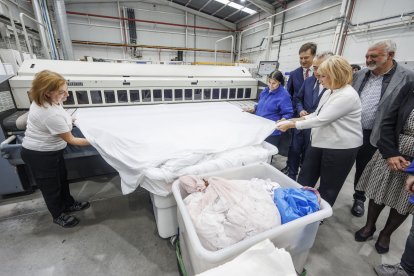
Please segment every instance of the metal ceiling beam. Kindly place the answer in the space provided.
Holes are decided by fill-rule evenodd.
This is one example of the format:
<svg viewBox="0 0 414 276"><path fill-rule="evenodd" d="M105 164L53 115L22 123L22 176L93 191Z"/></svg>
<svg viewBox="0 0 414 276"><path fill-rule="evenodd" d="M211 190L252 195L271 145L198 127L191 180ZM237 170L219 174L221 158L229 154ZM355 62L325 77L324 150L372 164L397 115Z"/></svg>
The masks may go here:
<svg viewBox="0 0 414 276"><path fill-rule="evenodd" d="M189 0L185 5L186 8L192 1L193 0Z"/></svg>
<svg viewBox="0 0 414 276"><path fill-rule="evenodd" d="M217 22L228 28L232 30L236 30L236 24L223 20L214 16L209 15L205 13L200 12L194 9L188 8L181 5L168 0L158 0L159 2L174 8L194 14L198 16L203 17L212 21Z"/></svg>
<svg viewBox="0 0 414 276"><path fill-rule="evenodd" d="M235 11L224 18L222 19L225 20L229 18L239 12L243 12L241 10L237 10ZM253 5L250 3L246 3L244 6L245 8L251 6L249 5Z"/></svg>
<svg viewBox="0 0 414 276"><path fill-rule="evenodd" d="M215 12L211 14L213 16L218 13L218 12L222 10L229 5L227 4L224 5L220 8L215 11Z"/></svg>
<svg viewBox="0 0 414 276"><path fill-rule="evenodd" d="M206 2L198 11L200 11L204 9L207 5L213 1L214 0L210 0Z"/></svg>
<svg viewBox="0 0 414 276"><path fill-rule="evenodd" d="M254 5L264 11L270 14L274 14L276 10L274 6L273 5L266 2L262 0L248 0L248 2L252 3Z"/></svg>

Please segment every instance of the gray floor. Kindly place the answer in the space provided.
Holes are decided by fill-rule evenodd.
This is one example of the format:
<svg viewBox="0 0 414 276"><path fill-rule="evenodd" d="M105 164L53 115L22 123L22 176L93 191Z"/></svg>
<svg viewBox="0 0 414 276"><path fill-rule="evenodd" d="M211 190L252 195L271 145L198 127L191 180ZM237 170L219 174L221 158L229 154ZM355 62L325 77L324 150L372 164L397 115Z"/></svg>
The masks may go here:
<svg viewBox="0 0 414 276"><path fill-rule="evenodd" d="M92 207L77 214L81 221L79 225L72 229L64 229L52 223L39 191L30 195L3 198L0 202L0 259L3 263L0 267L0 275L153 275L179 275L176 263L175 252L169 241L158 237L148 193L140 189L127 196L121 195L119 176L101 177L71 184L72 195L78 199L91 201ZM373 266L382 263L397 263L402 253L411 223L412 216L396 231L392 238L389 254L378 255L374 248L376 233L373 240L363 243L355 242L353 236L355 231L364 225L365 218L354 218L349 212L352 202L353 177L349 176L334 207L334 215L321 225L314 245L310 253L306 267L309 275L374 275ZM388 210L384 210L376 229L380 230L385 223ZM280 169L284 163L284 158L277 158L273 164Z"/></svg>

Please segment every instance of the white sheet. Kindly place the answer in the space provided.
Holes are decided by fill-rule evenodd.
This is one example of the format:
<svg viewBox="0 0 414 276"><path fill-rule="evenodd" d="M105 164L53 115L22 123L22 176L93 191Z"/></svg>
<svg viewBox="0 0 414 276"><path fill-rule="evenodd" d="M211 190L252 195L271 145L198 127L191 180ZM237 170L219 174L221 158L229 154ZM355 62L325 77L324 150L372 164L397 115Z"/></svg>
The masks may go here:
<svg viewBox="0 0 414 276"><path fill-rule="evenodd" d="M156 167L170 159L177 158L184 158L190 155L200 153L204 154L221 152L230 149L259 144L276 129L274 122L242 111L237 107L225 102L218 103L164 104L158 105L86 108L78 109L75 115L75 123L90 142L107 162L120 173L123 194L131 193L139 186L143 178L143 170Z"/></svg>
<svg viewBox="0 0 414 276"><path fill-rule="evenodd" d="M268 276L297 276L290 254L284 249L277 249L269 239L267 239L253 246L241 254L231 261L197 275L200 276L220 276L224 275L229 276L249 276L253 275Z"/></svg>
<svg viewBox="0 0 414 276"><path fill-rule="evenodd" d="M171 193L171 187L174 180L183 175L197 175L249 164L257 162L266 162L269 156L277 153L277 148L269 144L267 146L260 144L261 145L248 146L237 149L233 149L218 153L210 154L194 154L184 158L170 159L158 167L146 169L144 171L145 178L142 184L142 187L154 194L161 196L166 196Z"/></svg>

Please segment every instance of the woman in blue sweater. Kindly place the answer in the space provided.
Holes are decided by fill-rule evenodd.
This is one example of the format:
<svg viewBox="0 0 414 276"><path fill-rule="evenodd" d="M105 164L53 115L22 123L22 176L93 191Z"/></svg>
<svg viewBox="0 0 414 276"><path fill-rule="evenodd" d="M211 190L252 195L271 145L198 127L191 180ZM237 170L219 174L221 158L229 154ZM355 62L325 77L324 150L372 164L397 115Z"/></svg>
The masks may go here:
<svg viewBox="0 0 414 276"><path fill-rule="evenodd" d="M293 110L291 98L289 92L284 88L285 82L283 75L280 71L276 70L270 74L268 78L268 87L263 90L258 99L258 103L255 107L254 113L259 116L263 117L276 122L282 119L289 119L293 117ZM275 130L270 136L264 140L275 146L278 147L280 142L281 131Z"/></svg>

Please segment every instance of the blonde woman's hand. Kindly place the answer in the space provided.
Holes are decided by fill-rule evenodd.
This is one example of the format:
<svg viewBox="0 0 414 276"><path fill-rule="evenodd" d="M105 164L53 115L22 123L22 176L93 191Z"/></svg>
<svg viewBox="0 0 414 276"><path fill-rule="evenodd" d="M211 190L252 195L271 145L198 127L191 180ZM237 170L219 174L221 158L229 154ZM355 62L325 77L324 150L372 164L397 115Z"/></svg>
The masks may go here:
<svg viewBox="0 0 414 276"><path fill-rule="evenodd" d="M288 129L293 128L295 127L295 123L291 121L287 120L281 120L276 123L276 129L277 129L283 132L286 132Z"/></svg>

